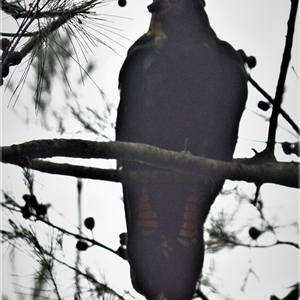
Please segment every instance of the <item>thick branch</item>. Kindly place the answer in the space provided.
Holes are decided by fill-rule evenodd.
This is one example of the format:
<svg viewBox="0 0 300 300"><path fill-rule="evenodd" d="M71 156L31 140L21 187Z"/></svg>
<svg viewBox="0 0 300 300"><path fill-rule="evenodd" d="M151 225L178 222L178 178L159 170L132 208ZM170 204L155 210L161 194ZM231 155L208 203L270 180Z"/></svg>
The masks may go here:
<svg viewBox="0 0 300 300"><path fill-rule="evenodd" d="M143 144L139 144L120 142L96 142L80 140L56 139L51 140L38 140L2 148L2 162L14 164L23 167L35 168L45 172L50 165L46 167L45 162L33 160L39 158L48 158L57 156L83 158L87 159L92 158L117 159L137 161L157 167L174 171L179 171L202 177L220 179L241 180L260 184L265 183L273 183L298 188L298 177L299 165L295 163L269 162L251 160L238 160L231 162L226 162L198 157L190 154L164 150L156 147ZM55 174L61 174L74 176L73 170L77 177L90 178L96 179L96 171L101 179L113 181L133 180L130 176L135 176L134 172L122 173L112 170L98 170L98 169L75 166L68 170L69 166L64 164L60 166L52 163L51 168L56 168ZM157 174L149 172L144 174L145 178L155 178ZM140 172L137 176L143 181ZM82 172L83 177L77 172ZM89 177L89 173L93 175Z"/></svg>
<svg viewBox="0 0 300 300"><path fill-rule="evenodd" d="M192 175L185 172L163 170L157 171L127 171L111 169L102 169L77 165L54 163L52 162L34 159L33 161L28 161L26 165L22 166L45 173L83 178L125 183L145 183L143 182L152 183L172 183L195 182L210 182L209 178L199 175Z"/></svg>

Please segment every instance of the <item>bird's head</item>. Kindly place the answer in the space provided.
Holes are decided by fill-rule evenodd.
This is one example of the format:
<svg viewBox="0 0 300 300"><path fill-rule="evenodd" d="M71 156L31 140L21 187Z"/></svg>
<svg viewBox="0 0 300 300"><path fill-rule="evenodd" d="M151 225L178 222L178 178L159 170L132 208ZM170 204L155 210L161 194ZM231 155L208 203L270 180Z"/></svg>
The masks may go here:
<svg viewBox="0 0 300 300"><path fill-rule="evenodd" d="M148 6L148 10L152 13L156 12L154 11L159 11L163 12L165 10L181 7L185 6L183 5L189 2L194 2L199 5L203 7L205 7L205 1L203 0L188 0L190 1L184 0L153 0L153 3Z"/></svg>
<svg viewBox="0 0 300 300"><path fill-rule="evenodd" d="M171 38L176 35L176 40L179 36L184 39L188 33L194 36L201 33L199 32L204 28L209 27L209 22L206 14L204 10L205 4L205 0L153 0L152 4L147 7L152 16L150 27L147 36L153 36L158 43Z"/></svg>

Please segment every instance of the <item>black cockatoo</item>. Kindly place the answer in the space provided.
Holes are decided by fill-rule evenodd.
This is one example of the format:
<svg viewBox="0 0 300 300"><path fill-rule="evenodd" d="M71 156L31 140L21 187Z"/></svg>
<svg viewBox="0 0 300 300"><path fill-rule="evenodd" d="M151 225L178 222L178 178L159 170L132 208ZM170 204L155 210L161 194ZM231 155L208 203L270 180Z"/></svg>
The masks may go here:
<svg viewBox="0 0 300 300"><path fill-rule="evenodd" d="M137 40L129 50L127 57L120 71L119 84L121 98L118 110L116 129L116 140L121 141L143 143L178 152L187 151L194 155L225 161L231 160L237 141L239 122L244 109L247 96L247 78L242 59L231 45L218 39L210 24L204 9L205 4L203 0L154 0L148 8L152 15L149 31ZM194 294L195 286L201 272L204 254L203 225L211 205L224 183L210 178L208 182L161 183L123 184L124 199L128 236L127 251L133 285L135 289L149 299L190 300ZM157 168L130 161L121 161L123 170L157 170Z"/></svg>

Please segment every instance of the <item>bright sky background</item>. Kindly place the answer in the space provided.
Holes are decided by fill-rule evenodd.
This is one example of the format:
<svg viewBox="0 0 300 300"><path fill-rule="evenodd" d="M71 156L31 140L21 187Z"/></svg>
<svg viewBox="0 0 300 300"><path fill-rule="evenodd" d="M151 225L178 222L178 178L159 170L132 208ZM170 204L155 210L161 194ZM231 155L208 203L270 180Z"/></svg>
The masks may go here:
<svg viewBox="0 0 300 300"><path fill-rule="evenodd" d="M252 76L270 95L274 96L285 38L290 1L282 0L226 0L207 0L207 11L212 26L220 38L229 42L237 49L243 48L248 55L254 55L258 62L257 67L251 72ZM268 300L271 292L287 293L282 288L293 284L298 280L299 262L298 251L290 247L282 246L264 250L237 248L233 250L224 250L215 256L216 275L213 279L224 298L212 297L209 299L225 299L226 295L239 300ZM107 19L126 39L104 32L122 45L105 40L111 46L116 48L117 54L102 46L93 49L89 57L97 61L98 68L92 77L105 92L108 98L117 108L118 98L117 80L118 73L129 46L148 29L150 16L146 7L152 1L138 0L129 0L126 8L120 8L115 1L102 9L101 13L111 14ZM118 249L119 243L118 234L126 230L123 209L120 184L83 180L83 218L93 216L97 222L94 231L96 240L114 249ZM54 209L49 212L50 220L76 233L77 217L77 204L76 179L36 173L35 194L45 203L51 203ZM2 145L9 145L34 139L59 137L58 133L41 131L40 126L35 122L28 127L16 112L20 111L25 119L26 113L23 106L30 103L29 95L24 92L14 107L9 100L9 92L4 92L2 102ZM82 254L82 260L99 278L107 281L111 287L122 293L125 288L138 299L143 299L130 286L128 263L96 246ZM252 147L259 151L263 149L267 135L268 123L259 115L270 116L256 108L257 102L264 99L259 93L250 88L248 105L241 124L240 141L236 153L237 157L253 156ZM299 219L299 194L297 190L270 185L262 187L262 196L270 220L282 224L288 224ZM3 293L7 293L11 299L15 299L12 289L12 283L24 285L24 278L33 272L34 265L27 253L17 255L15 270L10 269L8 258L10 253L3 247ZM299 102L298 82L299 68L299 28L298 23L291 65L296 69L296 75L290 68L284 102L284 107L294 120L299 120ZM16 167L4 165L2 169L3 189L11 191L20 201L23 194L28 192L24 186L21 171ZM93 107L101 107L101 98L94 84L88 81L81 89L81 103L88 103ZM234 224L244 223L243 217L254 223L247 223L256 226L260 225L257 212L242 201L241 210L244 214L240 214ZM70 280L61 292L72 300L71 277L62 267L57 275L58 282ZM223 208L230 210L237 205L234 200L220 198L212 208L212 213L216 214ZM67 254L65 258L69 264L73 264L75 240L66 238L64 246ZM296 137L283 128L278 130L278 141L297 141ZM240 290L250 263L258 278L250 276L244 294ZM280 236L281 240L299 241L297 233L289 229ZM114 167L114 162L107 162L90 161L91 165ZM252 196L255 191L250 184L243 183L242 187ZM97 139L96 136L71 134L66 137ZM267 236L257 243L272 243L272 236ZM208 254L204 270L212 266L213 262ZM281 125L290 130L285 121L281 119ZM21 274L19 278L11 277L10 273ZM280 160L284 158L278 146L278 153ZM62 96L55 94L55 99L59 102ZM29 114L34 119L34 106ZM2 31L11 31L11 28L3 27ZM110 137L114 139L113 131L109 131ZM245 243L251 239L245 234ZM230 187L236 183L227 183ZM90 238L89 231L84 231ZM60 217L59 213L63 214L64 218Z"/></svg>

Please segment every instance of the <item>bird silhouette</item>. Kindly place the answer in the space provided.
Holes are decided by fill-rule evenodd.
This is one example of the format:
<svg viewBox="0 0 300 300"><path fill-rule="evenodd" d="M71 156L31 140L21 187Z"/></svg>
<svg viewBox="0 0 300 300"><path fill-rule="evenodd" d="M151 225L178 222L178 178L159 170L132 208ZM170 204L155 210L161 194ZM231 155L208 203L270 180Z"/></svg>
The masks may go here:
<svg viewBox="0 0 300 300"><path fill-rule="evenodd" d="M247 78L242 58L231 45L219 39L211 27L202 0L154 0L148 8L152 15L149 30L133 44L129 50L119 75L120 100L116 126L116 140L121 141L150 144L162 148L179 152L186 151L194 155L225 161L231 161L237 140L239 124L247 97ZM196 283L201 273L204 255L203 226L211 206L222 187L224 181L211 179L178 183L152 182L123 184L124 202L127 227L127 255L131 270L131 277L134 288L148 299L189 300L193 297ZM160 169L131 161L117 161L123 170L148 171Z"/></svg>

